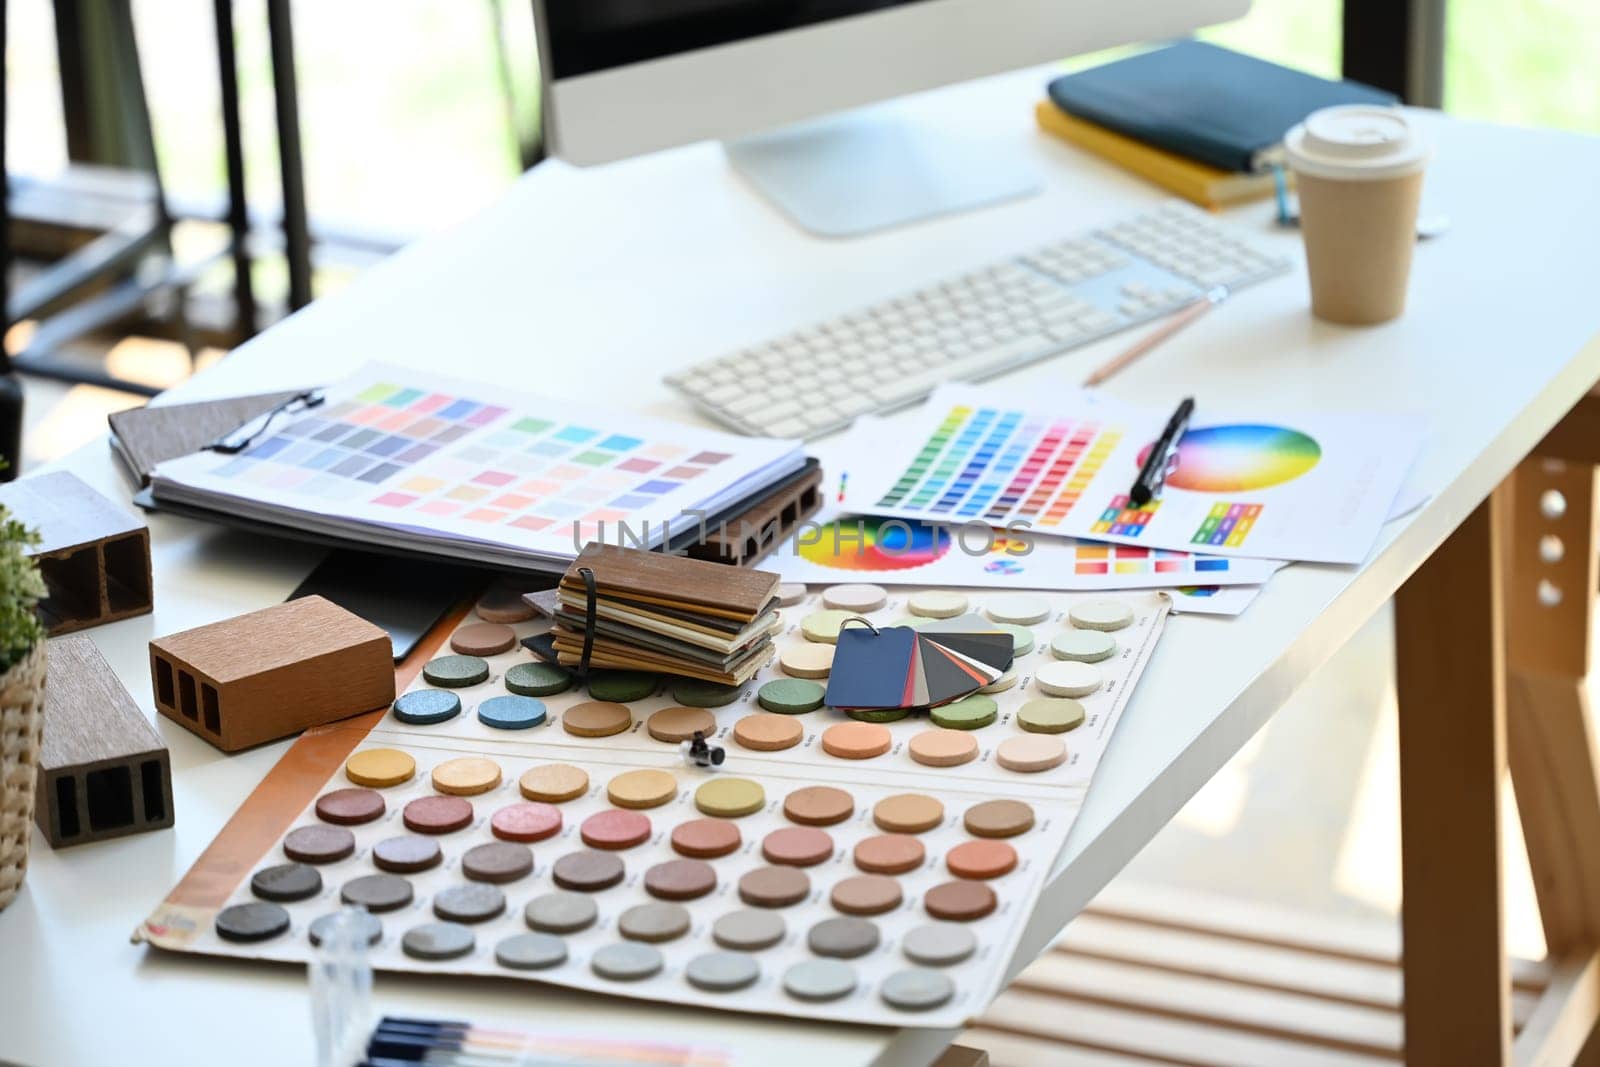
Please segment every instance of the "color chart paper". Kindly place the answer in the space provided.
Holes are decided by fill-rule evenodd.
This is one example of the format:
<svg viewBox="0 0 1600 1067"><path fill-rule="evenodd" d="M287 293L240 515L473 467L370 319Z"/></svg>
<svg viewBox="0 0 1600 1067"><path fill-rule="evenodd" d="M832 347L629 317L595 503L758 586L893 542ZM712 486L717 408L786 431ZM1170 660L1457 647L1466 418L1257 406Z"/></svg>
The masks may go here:
<svg viewBox="0 0 1600 1067"><path fill-rule="evenodd" d="M207 451L159 465L152 477L157 499L228 509L239 514L397 546L444 552L488 563L562 562L576 555L576 546L601 536L615 544L621 522L648 547L698 522L689 510L717 511L772 479L799 469L804 459L795 443L730 435L667 422L391 366L371 365L327 391L325 404L274 420L245 451L233 456Z"/></svg>
<svg viewBox="0 0 1600 1067"><path fill-rule="evenodd" d="M843 505L853 511L950 523L1024 524L1034 533L1067 535L1154 549L1200 552L1216 556L1359 563L1370 550L1421 445L1424 426L1419 418L1398 415L1310 413L1232 416L1213 410L1202 396L1161 496L1139 508L1132 505L1127 492L1171 412L1123 404L1093 391L1064 392L1048 411L997 390L949 385L935 393L924 412L887 447L881 432L874 448L855 451Z"/></svg>

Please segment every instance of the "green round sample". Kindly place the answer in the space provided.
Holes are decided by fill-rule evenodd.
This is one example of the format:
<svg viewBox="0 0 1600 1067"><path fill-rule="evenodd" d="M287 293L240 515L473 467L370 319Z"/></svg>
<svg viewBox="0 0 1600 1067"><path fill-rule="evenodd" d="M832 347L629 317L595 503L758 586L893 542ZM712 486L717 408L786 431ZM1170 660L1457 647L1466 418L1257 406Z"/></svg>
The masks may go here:
<svg viewBox="0 0 1600 1067"><path fill-rule="evenodd" d="M979 729L994 722L998 714L998 703L990 697L980 694L974 694L947 705L930 709L930 717L935 725L946 728L969 730Z"/></svg>
<svg viewBox="0 0 1600 1067"><path fill-rule="evenodd" d="M876 723L885 723L897 721L907 718L910 714L910 709L900 708L890 708L886 709L858 709L845 711L846 716L857 721Z"/></svg>
<svg viewBox="0 0 1600 1067"><path fill-rule="evenodd" d="M1012 635L1014 644L1014 656L1022 656L1032 651L1035 646L1035 639L1032 630L1024 626L1006 623L993 624L994 629L1007 632Z"/></svg>
<svg viewBox="0 0 1600 1067"><path fill-rule="evenodd" d="M487 681L490 672L488 663L480 657L464 655L446 655L428 662L423 669L424 679L430 684L446 688L469 687Z"/></svg>
<svg viewBox="0 0 1600 1067"><path fill-rule="evenodd" d="M1089 629L1064 629L1053 638L1050 645L1051 654L1057 659L1093 663L1109 659L1116 651L1116 639L1104 631Z"/></svg>
<svg viewBox="0 0 1600 1067"><path fill-rule="evenodd" d="M588 687L591 697L597 701L624 703L644 699L654 694L660 683L660 675L652 672L606 669L592 671L589 678Z"/></svg>
<svg viewBox="0 0 1600 1067"><path fill-rule="evenodd" d="M767 710L781 714L803 714L821 707L825 698L825 689L821 684L805 679L785 678L770 681L761 686L757 694L758 703Z"/></svg>
<svg viewBox="0 0 1600 1067"><path fill-rule="evenodd" d="M1076 728L1085 721L1085 709L1078 700L1067 698L1037 698L1023 704L1017 714L1017 723L1024 731L1050 734L1066 732Z"/></svg>
<svg viewBox="0 0 1600 1067"><path fill-rule="evenodd" d="M680 705L692 707L711 708L724 706L738 699L743 686L730 686L698 679L680 677L673 680L671 687L672 698Z"/></svg>
<svg viewBox="0 0 1600 1067"><path fill-rule="evenodd" d="M504 677L505 688L516 695L539 697L559 694L572 686L572 675L568 670L557 665L541 662L527 662L518 664L508 669Z"/></svg>

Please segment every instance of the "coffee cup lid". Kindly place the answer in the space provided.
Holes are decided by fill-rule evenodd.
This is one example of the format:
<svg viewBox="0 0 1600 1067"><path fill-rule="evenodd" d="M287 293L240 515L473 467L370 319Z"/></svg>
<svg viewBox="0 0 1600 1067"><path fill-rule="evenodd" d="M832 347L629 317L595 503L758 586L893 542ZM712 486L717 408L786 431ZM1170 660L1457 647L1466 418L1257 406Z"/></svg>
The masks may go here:
<svg viewBox="0 0 1600 1067"><path fill-rule="evenodd" d="M1285 138L1286 155L1291 169L1313 176L1341 180L1374 180L1402 176L1423 169L1432 152L1417 123L1401 108L1366 105L1345 105L1320 109L1289 131Z"/></svg>

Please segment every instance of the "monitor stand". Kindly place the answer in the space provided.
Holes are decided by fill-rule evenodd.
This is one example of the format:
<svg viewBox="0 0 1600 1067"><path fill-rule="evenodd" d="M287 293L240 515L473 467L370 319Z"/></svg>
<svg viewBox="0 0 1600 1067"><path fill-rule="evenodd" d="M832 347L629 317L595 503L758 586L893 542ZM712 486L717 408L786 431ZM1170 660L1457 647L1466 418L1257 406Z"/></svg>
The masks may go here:
<svg viewBox="0 0 1600 1067"><path fill-rule="evenodd" d="M911 116L893 103L852 111L723 144L733 167L783 213L804 230L823 237L849 237L1037 193L1040 181L1015 145L1001 139L957 133Z"/></svg>

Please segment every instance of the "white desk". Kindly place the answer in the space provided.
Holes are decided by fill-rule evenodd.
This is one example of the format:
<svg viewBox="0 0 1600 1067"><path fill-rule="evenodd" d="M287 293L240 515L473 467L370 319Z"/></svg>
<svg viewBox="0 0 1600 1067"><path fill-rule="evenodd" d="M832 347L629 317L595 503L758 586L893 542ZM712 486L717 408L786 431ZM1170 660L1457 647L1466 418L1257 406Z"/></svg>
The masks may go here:
<svg viewBox="0 0 1600 1067"><path fill-rule="evenodd" d="M1430 119L1439 146L1424 200L1456 221L1448 237L1418 247L1408 315L1379 329L1340 329L1309 318L1303 271L1246 291L1110 383L1115 395L1168 404L1184 393L1248 410L1309 407L1424 411L1433 431L1412 482L1430 502L1387 530L1375 557L1359 569L1293 566L1239 619L1176 618L1124 717L1024 942L1022 965L1077 913L1316 669L1378 608L1600 376L1600 308L1593 285L1600 238L1600 140ZM547 162L469 225L409 249L254 341L172 395L175 400L326 382L372 357L506 382L554 396L594 399L691 420L696 417L658 381L665 370L982 263L1162 199L1158 190L1034 131L1030 114L1047 74L1036 70L930 95L919 102L950 124L1003 130L1031 149L1047 183L1043 196L856 241L826 242L799 234L738 182L715 146L698 146L586 172ZM300 970L165 955L128 944L127 935L170 888L284 749L281 744L229 758L158 720L173 755L176 829L53 853L38 838L24 893L0 918L0 1058L30 1063L304 1063L310 1054L307 1002ZM930 1059L951 1034L849 1028L655 1006L516 983L439 983L379 975L377 997L384 1010L704 1041L740 1050L746 1063L908 1064ZM141 705L151 711L145 647L148 638L279 602L314 563L317 553L162 517L152 523L156 613L90 631ZM1125 336L1012 376L1042 391L1070 384L1128 340ZM117 499L129 493L106 448L95 444L65 464ZM1299 238L1269 228L1269 205L1237 209L1230 218L1294 254Z"/></svg>

